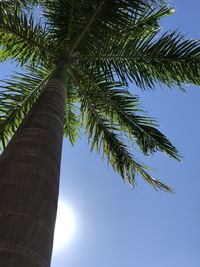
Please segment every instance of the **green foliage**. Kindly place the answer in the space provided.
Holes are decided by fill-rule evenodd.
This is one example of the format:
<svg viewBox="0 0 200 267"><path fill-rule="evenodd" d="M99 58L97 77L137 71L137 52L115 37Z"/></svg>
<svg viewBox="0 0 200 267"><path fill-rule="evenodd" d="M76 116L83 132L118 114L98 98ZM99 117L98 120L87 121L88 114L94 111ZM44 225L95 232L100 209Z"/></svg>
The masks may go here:
<svg viewBox="0 0 200 267"><path fill-rule="evenodd" d="M39 22L35 22L33 16L33 12L28 15L24 12L18 13L14 7L6 8L0 8L0 44L1 48L0 55L0 61L4 61L8 59L16 59L22 66L29 61L33 65L41 64L48 60L47 51L50 45L45 37L47 33L46 33ZM52 54L48 51L52 58L53 56L53 51Z"/></svg>
<svg viewBox="0 0 200 267"><path fill-rule="evenodd" d="M157 151L162 151L173 158L179 161L179 156L177 150L161 132L155 128L157 125L156 121L150 118L140 107L139 101L140 101L138 97L134 96L128 91L124 88L123 84L103 81L103 77L98 76L94 78L86 77L85 80L82 77L82 84L85 88L81 90L79 88L79 93L82 98L80 102L84 104L85 96L89 97L90 100L97 111L105 114L106 118L110 118L108 120L120 126L119 131L129 133L126 136L135 141L140 147L142 151L145 155L150 155Z"/></svg>
<svg viewBox="0 0 200 267"><path fill-rule="evenodd" d="M67 137L71 143L73 145L78 137L80 137L80 130L81 126L79 116L80 115L78 105L78 94L76 89L71 82L70 79L68 79L67 84L67 90L66 105L65 114L64 133L65 137Z"/></svg>
<svg viewBox="0 0 200 267"><path fill-rule="evenodd" d="M149 32L144 33L139 31L132 36L127 35L118 40L115 39L103 44L97 53L91 52L89 56L83 57L82 61L87 63L87 68L92 65L93 70L98 69L104 71L105 76L110 75L113 79L116 75L120 81L128 85L128 82L134 82L139 87L144 89L147 88L154 89L156 84L164 84L170 87L173 85L177 85L182 88L183 83L200 85L200 71L199 66L200 52L199 41L187 40L179 34L172 32L167 33L155 39L159 31L157 30L150 34Z"/></svg>
<svg viewBox="0 0 200 267"><path fill-rule="evenodd" d="M91 144L91 151L95 148L100 154L102 153L106 155L114 170L118 171L126 182L133 186L135 182L135 173L140 173L146 181L156 188L158 187L171 192L172 190L151 176L148 172L148 168L142 164L137 163L132 154L129 150L126 143L128 138L127 134L128 132L130 141L135 141L147 156L148 149L152 153L158 150L164 151L168 154L176 159L179 159L178 153L175 147L167 140L165 136L156 129L154 122L150 118L136 115L137 112L142 112L139 106L138 98L133 96L119 83L109 83L99 79L91 81L88 77L85 80L82 78L78 80L73 70L70 70L70 74L75 84L79 85L78 88L78 93L80 98L81 108L80 110L84 126L88 134L89 140ZM147 127L152 130L147 131L146 127ZM124 141L124 134L125 133L126 140Z"/></svg>
<svg viewBox="0 0 200 267"><path fill-rule="evenodd" d="M137 162L134 156L134 149L137 145L146 157L160 150L175 159L180 160L178 152L165 135L158 130L156 121L149 117L141 108L139 104L139 98L128 91L129 84L133 82L141 89L155 89L156 84L170 86L177 85L182 89L184 84L200 84L200 46L198 41L189 40L175 31L162 34L159 25L160 19L173 13L172 9L162 0L113 0L102 1L78 0L46 0L12 1L0 2L0 61L14 60L16 64L30 67L26 73L19 74L4 82L3 88L0 92L0 131L2 146L6 145L27 113L39 97L52 71L62 60L66 58L66 88L67 92L64 134L73 144L80 133L80 127L84 127L88 135L91 148L96 148L99 153L105 155L116 171L130 184L134 186L136 173L138 173L155 188L159 188L168 191L172 190L151 176L144 165ZM41 14L40 19L34 19L33 5L38 7Z"/></svg>
<svg viewBox="0 0 200 267"><path fill-rule="evenodd" d="M27 72L23 74L17 73L10 78L12 79L2 81L1 89L2 88L4 89L0 91L0 130L1 144L2 148L6 148L5 147L29 111L37 100L40 95L45 87L46 82L48 75L46 71L40 68L36 69L30 68Z"/></svg>

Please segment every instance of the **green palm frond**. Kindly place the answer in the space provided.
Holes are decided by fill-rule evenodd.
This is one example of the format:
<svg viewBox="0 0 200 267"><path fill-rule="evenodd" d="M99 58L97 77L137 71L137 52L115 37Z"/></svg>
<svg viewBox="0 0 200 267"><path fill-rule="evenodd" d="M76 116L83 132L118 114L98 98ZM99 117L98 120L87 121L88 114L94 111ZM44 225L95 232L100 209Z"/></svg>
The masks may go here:
<svg viewBox="0 0 200 267"><path fill-rule="evenodd" d="M2 148L6 148L5 147L29 111L37 100L45 86L48 76L46 70L40 68L36 69L30 68L28 72L24 74L17 73L10 78L12 79L2 81L0 95L0 137Z"/></svg>
<svg viewBox="0 0 200 267"><path fill-rule="evenodd" d="M68 138L72 145L75 143L76 139L80 137L80 121L79 116L80 118L78 103L78 98L77 91L75 87L68 78L67 85L67 87L66 92L67 90L66 105L65 113L64 132L64 136Z"/></svg>
<svg viewBox="0 0 200 267"><path fill-rule="evenodd" d="M149 68L146 68L146 65L144 71L148 70L153 79L154 76L155 82L157 81L165 84L170 87L173 85L177 85L181 87L183 84L191 84L191 83L199 85L200 83L200 68L199 64L200 58L200 50L199 41L195 40L188 40L183 36L175 31L166 33L156 40L147 44L142 46L140 54L144 51L144 55L147 59L149 64Z"/></svg>
<svg viewBox="0 0 200 267"><path fill-rule="evenodd" d="M65 115L64 131L64 135L67 139L68 138L72 145L74 144L78 137L79 138L80 136L80 124L79 117L77 114L77 110L78 108L73 104L67 101L67 105Z"/></svg>
<svg viewBox="0 0 200 267"><path fill-rule="evenodd" d="M119 40L118 36L120 35L122 41L128 37L138 35L140 34L141 38L145 34L152 33L159 28L159 21L161 17L168 15L172 13L172 9L166 6L156 7L147 7L144 9L139 8L139 9L132 13L127 15L127 11L125 14L126 18L124 25L119 22L119 25L113 25L113 27L110 26L110 22L108 23L104 22L101 16L96 22L92 24L90 29L87 33L80 47L81 51L81 55L90 55L90 52L94 53L96 52L98 53L103 50L107 46L111 48L114 44L113 43L115 39ZM114 18L113 19L116 23L115 19L116 11L112 10ZM109 16L106 20L110 20ZM102 21L99 20L102 19Z"/></svg>
<svg viewBox="0 0 200 267"><path fill-rule="evenodd" d="M32 6L37 6L39 4L40 0L7 0L5 1L1 1L0 4L0 8L11 7L17 6L18 7L25 8L23 7L30 8Z"/></svg>
<svg viewBox="0 0 200 267"><path fill-rule="evenodd" d="M144 10L137 16L136 16L132 22L131 29L132 27L132 33L137 32L138 32L139 28L141 30L148 31L152 30L153 31L159 29L160 27L159 23L160 19L166 16L171 15L174 11L174 9L164 5L165 6L157 7L152 7L148 9ZM129 32L128 32L129 34L131 33Z"/></svg>
<svg viewBox="0 0 200 267"><path fill-rule="evenodd" d="M4 61L7 59L14 59L22 65L29 61L33 65L40 63L51 62L50 58L51 59L55 60L56 56L51 49L49 44L46 39L47 32L43 28L40 22L35 22L34 19L33 13L28 15L24 12L18 13L20 12L15 11L15 7L7 9L0 8L0 44L1 48L0 53L0 61Z"/></svg>
<svg viewBox="0 0 200 267"><path fill-rule="evenodd" d="M102 111L102 105L106 104L102 100L102 96L98 98L100 98L102 102L95 101L99 96L94 94L94 89L88 88L88 84L84 84L83 81L79 81L76 76L72 69L70 70L70 74L72 78L79 88L79 92L81 99L81 112L84 119L85 128L88 133L89 140L91 143L91 149L92 151L95 147L99 153L102 153L107 156L109 162L113 166L114 170L118 171L122 177L124 179L130 184L134 187L135 181L135 174L136 172L141 174L143 178L155 188L159 188L167 191L171 191L170 187L165 185L151 176L147 171L146 167L136 162L132 155L129 151L126 145L122 140L122 132L120 127L111 120L108 120L107 114L104 109ZM104 94L104 98L108 97Z"/></svg>
<svg viewBox="0 0 200 267"><path fill-rule="evenodd" d="M113 40L109 43L104 44L97 54L91 52L90 56L83 57L83 60L86 64L85 69L91 68L104 71L105 75L114 77L117 76L123 83L134 82L141 88L149 88L154 89L156 84L164 84L170 87L173 85L177 85L181 87L184 83L189 84L193 83L198 85L200 82L200 69L199 65L200 55L200 50L199 41L187 40L182 36L175 32L170 32L165 34L160 37L157 37L158 32L157 31L151 34L147 33L144 37L144 33L127 37L117 40Z"/></svg>
<svg viewBox="0 0 200 267"><path fill-rule="evenodd" d="M136 162L132 154L128 150L127 146L120 140L120 136L115 132L119 129L115 125L111 125L108 121L101 116L100 112L97 113L94 108L93 103L88 102L88 96L82 108L86 114L86 118L85 127L87 131L89 136L89 140L91 140L92 149L95 147L99 153L104 152L102 153L106 155L114 170L118 171L124 180L126 180L130 185L135 186L135 174L138 173L149 183L156 189L158 188L167 191L172 192L171 188L162 183L154 178L147 172L146 167Z"/></svg>
<svg viewBox="0 0 200 267"><path fill-rule="evenodd" d="M94 75L87 75L82 73L82 75L79 74L79 78L84 87L84 92L79 86L80 101L83 102L86 94L97 110L106 115L106 118L120 126L120 131L128 133L129 138L137 143L144 154L147 155L152 154L157 151L161 151L166 153L169 156L177 160L181 160L177 150L171 143L164 134L163 134L156 128L157 124L155 120L151 119L140 107L140 99L136 96L134 96L128 91L124 88L123 84L117 83L113 81L111 82L105 81L103 76L99 74Z"/></svg>
<svg viewBox="0 0 200 267"><path fill-rule="evenodd" d="M49 0L43 0L41 4L43 11L43 15L46 19L46 24L49 32L51 32L53 36L53 40L59 44L63 50L65 46L65 51L70 51L71 56L75 50L83 50L88 47L88 43L92 48L93 40L100 40L105 39L111 36L119 34L119 31L122 31L131 25L134 16L138 17L140 15L145 13L147 9L158 8L164 6L163 1L159 1L129 0L112 0L104 1L94 0L93 2L85 0L83 1L50 0ZM157 16L161 16L158 11ZM163 9L164 14L166 14Z"/></svg>
<svg viewBox="0 0 200 267"><path fill-rule="evenodd" d="M70 40L71 38L71 31L73 16L73 6L71 2L72 1L59 0L61 1L48 0L50 1L45 1L41 4L43 12L43 14L48 32L50 32L52 36L52 41L58 45L59 45L59 49L65 49L66 45L66 42Z"/></svg>

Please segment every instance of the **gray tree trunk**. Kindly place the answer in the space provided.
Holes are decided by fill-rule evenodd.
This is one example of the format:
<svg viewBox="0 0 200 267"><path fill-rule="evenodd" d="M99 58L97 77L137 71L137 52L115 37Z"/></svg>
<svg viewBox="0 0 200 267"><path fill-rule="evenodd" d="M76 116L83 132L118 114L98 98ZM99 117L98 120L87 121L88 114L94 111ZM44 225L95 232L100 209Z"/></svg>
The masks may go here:
<svg viewBox="0 0 200 267"><path fill-rule="evenodd" d="M43 94L24 120L0 158L0 267L48 267L50 266L57 206L59 187L59 179L61 154L63 134L64 113L65 103L65 88L64 83L61 78L55 79L55 76L49 81Z"/></svg>

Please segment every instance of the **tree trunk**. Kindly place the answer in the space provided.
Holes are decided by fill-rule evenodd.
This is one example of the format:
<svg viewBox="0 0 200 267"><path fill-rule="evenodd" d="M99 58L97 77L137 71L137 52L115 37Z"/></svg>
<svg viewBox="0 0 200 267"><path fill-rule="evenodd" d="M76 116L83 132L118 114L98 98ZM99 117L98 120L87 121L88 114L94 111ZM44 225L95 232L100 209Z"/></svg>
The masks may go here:
<svg viewBox="0 0 200 267"><path fill-rule="evenodd" d="M64 113L65 103L65 84L58 70L62 70L60 66L48 83L44 92L23 122L17 131L0 158L0 267L48 267L50 266L57 206L59 187L59 179L61 154L63 134Z"/></svg>

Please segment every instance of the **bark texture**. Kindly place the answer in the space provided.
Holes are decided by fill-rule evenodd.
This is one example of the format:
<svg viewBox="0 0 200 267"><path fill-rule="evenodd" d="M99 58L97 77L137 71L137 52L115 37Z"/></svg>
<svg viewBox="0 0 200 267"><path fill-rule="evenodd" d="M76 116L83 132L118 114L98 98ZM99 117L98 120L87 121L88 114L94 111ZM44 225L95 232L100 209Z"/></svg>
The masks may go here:
<svg viewBox="0 0 200 267"><path fill-rule="evenodd" d="M64 113L65 101L65 90L63 81L56 79L51 79L48 84L45 91L17 131L0 158L0 267L50 267L54 229L56 216L59 185L60 164L63 134Z"/></svg>

